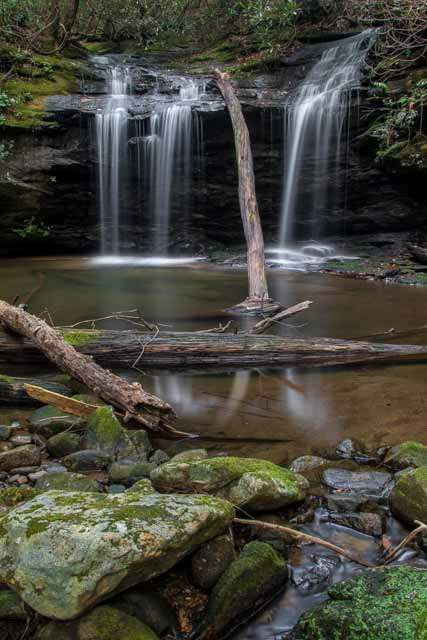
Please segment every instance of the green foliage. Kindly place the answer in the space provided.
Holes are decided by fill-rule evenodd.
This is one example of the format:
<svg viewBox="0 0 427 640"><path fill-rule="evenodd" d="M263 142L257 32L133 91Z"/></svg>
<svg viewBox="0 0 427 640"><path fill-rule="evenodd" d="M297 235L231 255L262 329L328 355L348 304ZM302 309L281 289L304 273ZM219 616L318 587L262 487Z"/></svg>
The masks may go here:
<svg viewBox="0 0 427 640"><path fill-rule="evenodd" d="M43 238L47 238L50 234L50 230L47 226L42 223L37 223L34 216L30 219L25 221L22 227L12 229L14 233L23 239Z"/></svg>
<svg viewBox="0 0 427 640"><path fill-rule="evenodd" d="M427 102L427 80L423 79L417 81L405 91L397 95L391 93L388 86L381 83L376 83L372 86L380 91L374 94L374 99L380 98L382 115L376 121L370 129L370 135L378 141L378 158L381 160L385 158L399 158L402 164L406 166L423 166L426 161L424 150L425 142L423 115L423 111Z"/></svg>

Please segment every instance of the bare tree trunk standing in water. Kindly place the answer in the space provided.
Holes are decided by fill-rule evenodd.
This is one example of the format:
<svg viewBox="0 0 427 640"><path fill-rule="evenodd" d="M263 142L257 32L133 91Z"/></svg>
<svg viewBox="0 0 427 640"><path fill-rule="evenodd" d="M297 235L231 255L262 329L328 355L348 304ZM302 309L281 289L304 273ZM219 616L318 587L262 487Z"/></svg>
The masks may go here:
<svg viewBox="0 0 427 640"><path fill-rule="evenodd" d="M235 94L228 75L216 69L215 73L216 81L229 111L234 132L239 179L239 197L241 213L247 246L247 264L249 284L249 295L247 299L232 309L241 312L254 312L258 311L271 312L276 310L281 306L269 298L265 269L264 252L264 241L255 188L255 179L253 165L253 159L249 133L240 103Z"/></svg>

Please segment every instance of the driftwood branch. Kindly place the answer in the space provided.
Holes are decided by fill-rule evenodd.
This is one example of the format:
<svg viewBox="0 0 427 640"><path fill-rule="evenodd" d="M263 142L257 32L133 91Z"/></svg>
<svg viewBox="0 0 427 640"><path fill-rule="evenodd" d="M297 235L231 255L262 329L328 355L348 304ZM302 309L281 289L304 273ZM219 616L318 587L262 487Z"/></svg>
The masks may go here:
<svg viewBox="0 0 427 640"><path fill-rule="evenodd" d="M312 305L312 301L305 301L281 311L272 317L268 317L260 321L251 328L250 333L252 334L259 334L264 332L272 326L287 318L291 317L307 309Z"/></svg>
<svg viewBox="0 0 427 640"><path fill-rule="evenodd" d="M79 352L66 342L61 334L42 320L28 313L22 309L14 307L6 302L0 300L0 320L8 330L25 337L54 364L61 370L84 384L102 399L121 410L125 416L125 421L133 420L151 430L159 432L174 431L172 426L175 416L172 407L160 399L146 392L139 383L132 383L102 368L94 362L92 357ZM19 343L15 343L15 347L19 348Z"/></svg>
<svg viewBox="0 0 427 640"><path fill-rule="evenodd" d="M65 412L88 420L92 414L99 407L63 395L56 392L50 391L35 385L28 384L24 384L24 389L30 397L44 404L48 404L53 405Z"/></svg>
<svg viewBox="0 0 427 640"><path fill-rule="evenodd" d="M257 520L251 520L236 518L235 517L234 522L241 525L272 531L292 536L298 542L307 542L313 544L317 544L335 552L339 555L343 556L352 561L366 567L372 568L374 565L363 560L349 551L341 548L321 538L287 527Z"/></svg>
<svg viewBox="0 0 427 640"><path fill-rule="evenodd" d="M384 560L384 564L387 564L393 560L400 552L404 548L411 542L421 533L424 531L427 531L427 525L419 521L414 522L419 526L411 532L395 547L389 550Z"/></svg>

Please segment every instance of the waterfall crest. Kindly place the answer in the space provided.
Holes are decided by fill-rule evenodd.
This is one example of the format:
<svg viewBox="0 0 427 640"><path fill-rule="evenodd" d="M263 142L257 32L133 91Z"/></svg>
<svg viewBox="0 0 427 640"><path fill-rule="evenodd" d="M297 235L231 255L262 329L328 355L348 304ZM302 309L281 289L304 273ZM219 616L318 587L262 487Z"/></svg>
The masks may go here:
<svg viewBox="0 0 427 640"><path fill-rule="evenodd" d="M282 248L292 239L293 229L303 185L306 174L305 169L310 170L313 180L310 189L309 199L304 198L304 206L310 210L312 226L311 233L315 236L321 222L322 214L329 208L338 205L337 200L344 185L339 184L338 171L339 165L347 153L348 131L353 103L361 82L364 62L375 35L374 30L367 30L361 34L345 40L324 52L320 60L309 73L295 95L285 107L285 170L282 200L279 243ZM335 183L332 189L328 183L332 176L334 174Z"/></svg>

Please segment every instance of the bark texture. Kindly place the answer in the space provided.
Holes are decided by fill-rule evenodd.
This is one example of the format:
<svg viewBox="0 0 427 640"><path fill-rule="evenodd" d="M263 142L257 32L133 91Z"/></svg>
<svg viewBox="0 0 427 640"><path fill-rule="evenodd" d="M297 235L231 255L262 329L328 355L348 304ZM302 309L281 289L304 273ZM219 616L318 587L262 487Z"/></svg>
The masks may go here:
<svg viewBox="0 0 427 640"><path fill-rule="evenodd" d="M4 301L0 301L0 320L6 328L27 338L27 346L34 351L41 353L61 370L84 384L102 399L120 409L125 415L125 421L134 420L150 430L157 431L173 431L172 425L175 415L172 407L158 398L146 392L138 382L131 383L96 364L91 356L80 353L72 346L66 342L61 334L42 320ZM6 343L11 341L14 346L9 352L8 361L25 361L25 356L22 360L19 354L23 355L22 346L26 342L5 332L2 336ZM82 338L80 331L77 337ZM76 339L76 332L72 335Z"/></svg>
<svg viewBox="0 0 427 640"><path fill-rule="evenodd" d="M217 367L268 366L288 364L310 366L325 366L354 364L416 362L427 361L427 346L386 344L323 338L293 338L270 335L226 334L184 332L151 334L134 331L79 331L79 337L88 336L75 350L86 356L82 364L83 368L88 362L95 366L87 356L92 356L99 365L129 369L139 358L139 366L145 368ZM15 363L36 363L45 361L46 357L59 366L59 359L37 346L35 341L0 332L0 362ZM163 415L166 404L143 392L142 397L137 385L133 402L140 397L142 406L148 405L157 417L159 412ZM96 378L96 393L113 404L109 392L102 388L103 378ZM74 339L74 332L63 331L65 341ZM119 378L125 385L128 393L133 386ZM4 313L0 303L0 319ZM50 349L53 354L53 344Z"/></svg>
<svg viewBox="0 0 427 640"><path fill-rule="evenodd" d="M249 286L249 297L241 306L251 309L262 308L265 304L270 310L271 302L269 296L265 270L263 234L256 195L252 152L249 131L242 110L241 105L232 87L228 74L215 70L216 81L229 112L234 132L239 183L239 199L244 231L247 247L247 262Z"/></svg>

